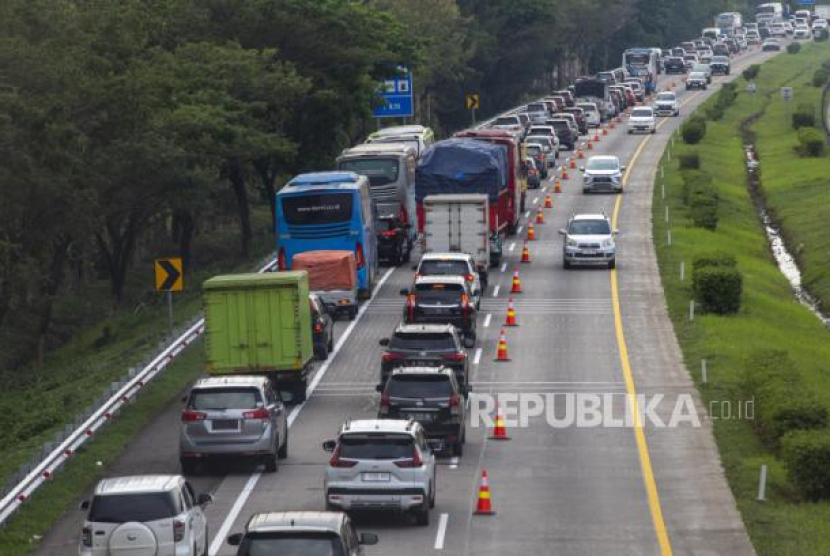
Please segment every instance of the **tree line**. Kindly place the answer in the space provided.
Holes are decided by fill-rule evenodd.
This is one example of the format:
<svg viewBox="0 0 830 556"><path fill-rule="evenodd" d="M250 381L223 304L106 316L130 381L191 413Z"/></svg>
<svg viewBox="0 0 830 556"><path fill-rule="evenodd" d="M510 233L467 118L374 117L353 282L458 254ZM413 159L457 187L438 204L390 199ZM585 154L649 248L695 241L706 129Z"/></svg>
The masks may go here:
<svg viewBox="0 0 830 556"><path fill-rule="evenodd" d="M52 335L56 304L89 281L107 281L112 311L126 310L134 303L126 286L139 252L162 237L166 255L174 252L191 261L194 239L209 233L211 220L231 218L237 230L237 251L240 261L252 256L252 207L272 207L275 193L288 177L303 170L330 168L335 155L376 128L371 112L379 82L402 65L411 68L414 78L415 121L433 126L441 135L469 124L463 94L476 91L487 114L512 106L531 95L565 85L578 75L619 64L621 49L633 45L665 46L698 34L716 12L746 3L725 0L259 0L4 0L0 5L0 342L0 369L22 364L61 341ZM70 271L83 279L67 284Z"/></svg>

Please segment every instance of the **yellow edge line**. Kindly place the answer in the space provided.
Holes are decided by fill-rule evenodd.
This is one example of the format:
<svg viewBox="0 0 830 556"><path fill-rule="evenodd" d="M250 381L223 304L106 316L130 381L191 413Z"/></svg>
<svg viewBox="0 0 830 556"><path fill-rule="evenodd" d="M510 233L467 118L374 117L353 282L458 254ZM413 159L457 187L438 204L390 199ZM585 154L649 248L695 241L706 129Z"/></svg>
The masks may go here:
<svg viewBox="0 0 830 556"><path fill-rule="evenodd" d="M618 286L617 269L612 269L610 275L615 329L626 389L630 402L629 406L631 411L634 425L635 438L638 450L641 469L653 524L660 548L661 556L672 556L673 551L663 516L662 508L647 444L641 420L636 387L633 376L623 327ZM643 139L634 153L623 177L623 188L627 188L629 177L635 163L652 137L649 136ZM612 228L616 229L623 196L618 196L614 206L612 218ZM689 103L701 93L696 93L681 103L681 107ZM656 128L662 127L668 120L663 120Z"/></svg>

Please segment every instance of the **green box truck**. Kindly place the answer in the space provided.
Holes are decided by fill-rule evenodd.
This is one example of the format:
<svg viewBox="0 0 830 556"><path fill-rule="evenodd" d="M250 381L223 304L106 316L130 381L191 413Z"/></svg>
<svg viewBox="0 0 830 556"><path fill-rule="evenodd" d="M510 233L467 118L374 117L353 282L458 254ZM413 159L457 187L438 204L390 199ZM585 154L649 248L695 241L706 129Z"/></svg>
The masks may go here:
<svg viewBox="0 0 830 556"><path fill-rule="evenodd" d="M313 351L308 279L306 271L288 271L273 273L225 275L211 278L203 284L205 319L206 368L209 374L267 374L278 388L291 394L293 403L305 402L308 375L310 374Z"/></svg>

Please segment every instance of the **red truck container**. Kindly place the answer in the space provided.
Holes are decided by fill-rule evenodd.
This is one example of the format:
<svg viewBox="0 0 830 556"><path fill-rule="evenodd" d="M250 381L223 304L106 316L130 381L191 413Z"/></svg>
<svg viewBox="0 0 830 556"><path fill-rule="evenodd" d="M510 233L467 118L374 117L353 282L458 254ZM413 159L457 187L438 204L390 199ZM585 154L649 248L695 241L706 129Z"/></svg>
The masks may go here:
<svg viewBox="0 0 830 556"><path fill-rule="evenodd" d="M454 137L475 139L505 146L507 150L508 166L508 195L506 211L501 220L507 222L507 234L512 236L516 232L520 215L525 209L526 184L522 173L521 154L521 148L515 136L505 130L486 129L482 130L466 130L456 133Z"/></svg>

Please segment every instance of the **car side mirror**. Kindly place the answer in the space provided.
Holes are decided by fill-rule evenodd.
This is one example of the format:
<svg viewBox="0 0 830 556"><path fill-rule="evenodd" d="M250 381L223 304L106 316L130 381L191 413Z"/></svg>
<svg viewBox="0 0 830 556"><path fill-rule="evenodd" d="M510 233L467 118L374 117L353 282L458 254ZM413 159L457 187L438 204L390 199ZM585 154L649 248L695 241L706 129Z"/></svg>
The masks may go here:
<svg viewBox="0 0 830 556"><path fill-rule="evenodd" d="M229 536L228 535L227 541L229 545L236 546L240 545L243 538L243 534L241 533L236 533Z"/></svg>
<svg viewBox="0 0 830 556"><path fill-rule="evenodd" d="M182 396L181 398L181 402L183 403L187 403L188 399L188 396Z"/></svg>
<svg viewBox="0 0 830 556"><path fill-rule="evenodd" d="M377 544L379 539L377 535L372 533L361 533L359 537L359 544L368 546Z"/></svg>
<svg viewBox="0 0 830 556"><path fill-rule="evenodd" d="M585 167L580 166L579 169L580 172L584 172L585 171Z"/></svg>
<svg viewBox="0 0 830 556"><path fill-rule="evenodd" d="M411 293L410 292L408 288L402 288L400 291L400 295L403 296L407 296Z"/></svg>
<svg viewBox="0 0 830 556"><path fill-rule="evenodd" d="M384 347L389 346L390 342L390 339L388 338L382 338L379 342L378 341L379 345Z"/></svg>
<svg viewBox="0 0 830 556"><path fill-rule="evenodd" d="M411 266L411 270L416 271L417 271L418 266L419 265L415 264Z"/></svg>
<svg viewBox="0 0 830 556"><path fill-rule="evenodd" d="M621 171L625 171L627 167L624 165L623 164L620 168Z"/></svg>
<svg viewBox="0 0 830 556"><path fill-rule="evenodd" d="M336 441L332 440L328 440L322 443L323 450L329 452L333 452L335 449L336 445Z"/></svg>
<svg viewBox="0 0 830 556"><path fill-rule="evenodd" d="M89 509L90 505L90 501L89 500L85 500L79 503L79 510L83 511L87 511Z"/></svg>
<svg viewBox="0 0 830 556"><path fill-rule="evenodd" d="M614 235L619 235L620 233L618 229L614 229L613 232Z"/></svg>
<svg viewBox="0 0 830 556"><path fill-rule="evenodd" d="M213 495L206 493L200 493L197 497L197 505L201 506L205 506L213 503L214 499Z"/></svg>
<svg viewBox="0 0 830 556"><path fill-rule="evenodd" d="M558 231L559 235L560 235L564 236L568 234L567 233L565 229L559 229Z"/></svg>

